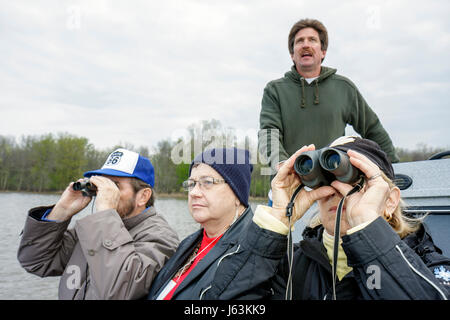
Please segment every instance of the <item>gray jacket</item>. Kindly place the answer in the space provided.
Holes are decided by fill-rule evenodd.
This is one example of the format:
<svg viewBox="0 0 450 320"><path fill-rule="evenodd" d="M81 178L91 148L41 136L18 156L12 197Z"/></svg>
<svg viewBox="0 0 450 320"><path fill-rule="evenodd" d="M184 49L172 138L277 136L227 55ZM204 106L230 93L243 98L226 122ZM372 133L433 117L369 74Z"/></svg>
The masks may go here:
<svg viewBox="0 0 450 320"><path fill-rule="evenodd" d="M49 207L40 207L29 210L18 252L18 260L25 270L41 277L52 276L61 276L59 287L59 299L137 299L146 295L154 278L165 263L173 254L179 243L178 237L175 232L161 215L157 214L153 207L132 218L122 220L116 210L106 210L89 215L75 222L74 229L68 229L70 221L58 222L42 221L41 217Z"/></svg>

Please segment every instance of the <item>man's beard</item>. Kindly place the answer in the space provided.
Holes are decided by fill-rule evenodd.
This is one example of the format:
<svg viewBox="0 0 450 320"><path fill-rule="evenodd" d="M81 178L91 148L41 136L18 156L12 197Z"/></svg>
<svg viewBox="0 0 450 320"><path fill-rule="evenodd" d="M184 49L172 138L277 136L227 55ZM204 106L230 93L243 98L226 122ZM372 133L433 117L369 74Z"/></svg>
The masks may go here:
<svg viewBox="0 0 450 320"><path fill-rule="evenodd" d="M119 215L122 219L126 219L127 217L131 215L135 208L135 195L134 197L129 199L124 203L119 203L119 207L118 205L117 211Z"/></svg>

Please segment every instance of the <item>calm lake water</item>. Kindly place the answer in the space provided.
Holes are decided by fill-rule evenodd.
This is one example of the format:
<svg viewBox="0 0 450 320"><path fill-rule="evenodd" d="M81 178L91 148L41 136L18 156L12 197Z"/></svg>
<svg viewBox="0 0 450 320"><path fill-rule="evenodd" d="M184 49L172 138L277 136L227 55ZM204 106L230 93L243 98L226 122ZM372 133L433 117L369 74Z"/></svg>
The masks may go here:
<svg viewBox="0 0 450 320"><path fill-rule="evenodd" d="M60 195L46 194L16 193L0 193L0 205L2 209L0 216L1 221L0 228L0 246L2 249L0 252L0 299L18 299L22 300L49 299L58 299L58 293L59 277L51 277L43 278L27 273L20 265L17 259L17 251L20 240L20 234L22 229L29 209L37 206L50 205L55 203L58 199ZM155 201L155 206L158 212L162 214L178 234L180 240L197 230L200 226L192 218L189 213L187 206L187 200L180 199L160 198ZM75 221L91 213L92 206L91 204L72 219L70 228ZM254 211L256 206L263 202L250 202Z"/></svg>

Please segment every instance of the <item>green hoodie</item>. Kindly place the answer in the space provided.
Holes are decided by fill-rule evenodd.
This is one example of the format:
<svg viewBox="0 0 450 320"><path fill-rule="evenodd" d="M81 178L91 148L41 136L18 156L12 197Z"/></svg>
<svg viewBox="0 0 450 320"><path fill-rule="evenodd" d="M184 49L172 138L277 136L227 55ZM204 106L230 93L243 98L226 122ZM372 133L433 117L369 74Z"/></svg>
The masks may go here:
<svg viewBox="0 0 450 320"><path fill-rule="evenodd" d="M320 76L310 84L301 76L293 66L289 72L285 73L284 77L270 82L265 86L260 117L260 129L258 136L260 153L267 156L272 166L281 161L285 160L303 146L314 143L317 149L324 147L339 137L345 135L345 128L348 123L364 138L376 141L394 163L398 161L391 139L374 112L368 105L354 84L347 78L336 74L336 69L322 66ZM279 154L270 151L271 138L279 140Z"/></svg>

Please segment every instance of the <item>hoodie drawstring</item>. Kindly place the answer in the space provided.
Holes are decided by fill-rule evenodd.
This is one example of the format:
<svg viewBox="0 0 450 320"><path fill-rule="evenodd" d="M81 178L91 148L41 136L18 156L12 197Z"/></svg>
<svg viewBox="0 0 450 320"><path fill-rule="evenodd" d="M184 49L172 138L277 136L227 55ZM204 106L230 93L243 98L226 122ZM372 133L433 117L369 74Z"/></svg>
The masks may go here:
<svg viewBox="0 0 450 320"><path fill-rule="evenodd" d="M305 108L306 106L305 95L304 80L305 79L301 78L302 95L301 102L301 108Z"/></svg>
<svg viewBox="0 0 450 320"><path fill-rule="evenodd" d="M319 94L318 79L315 82L315 96L314 103L315 105L319 104Z"/></svg>
<svg viewBox="0 0 450 320"><path fill-rule="evenodd" d="M305 88L304 78L302 76L301 81L302 96L301 99L301 108L305 108L306 107ZM318 79L316 79L315 82L314 102L315 106L319 104L319 94Z"/></svg>

